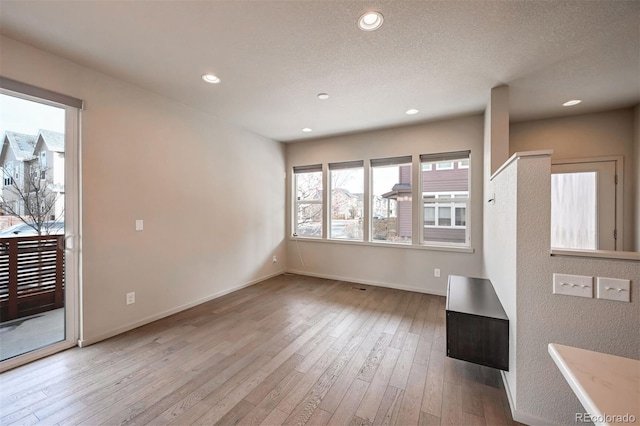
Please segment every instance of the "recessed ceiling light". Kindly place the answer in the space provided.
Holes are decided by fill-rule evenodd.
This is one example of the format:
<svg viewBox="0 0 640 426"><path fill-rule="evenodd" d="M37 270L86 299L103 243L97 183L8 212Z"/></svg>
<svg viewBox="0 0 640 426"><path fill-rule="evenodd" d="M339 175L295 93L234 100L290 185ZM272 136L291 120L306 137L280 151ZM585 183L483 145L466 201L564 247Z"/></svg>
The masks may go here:
<svg viewBox="0 0 640 426"><path fill-rule="evenodd" d="M418 111L420 110L414 109L408 109L405 113L408 115L414 115L420 112Z"/></svg>
<svg viewBox="0 0 640 426"><path fill-rule="evenodd" d="M581 103L582 101L583 100L579 100L575 99L577 100L570 100L564 103L563 102L563 106L573 106Z"/></svg>
<svg viewBox="0 0 640 426"><path fill-rule="evenodd" d="M373 31L379 28L382 24L384 19L381 13L377 12L367 12L360 17L358 21L358 25L361 30L366 31Z"/></svg>
<svg viewBox="0 0 640 426"><path fill-rule="evenodd" d="M307 127L303 128L302 131L306 133L311 132L312 132L312 129Z"/></svg>
<svg viewBox="0 0 640 426"><path fill-rule="evenodd" d="M203 80L208 83L216 84L221 82L220 78L212 74L205 74L201 76Z"/></svg>
<svg viewBox="0 0 640 426"><path fill-rule="evenodd" d="M319 99L324 100L328 99L329 97L330 96L326 93L319 93L317 96Z"/></svg>

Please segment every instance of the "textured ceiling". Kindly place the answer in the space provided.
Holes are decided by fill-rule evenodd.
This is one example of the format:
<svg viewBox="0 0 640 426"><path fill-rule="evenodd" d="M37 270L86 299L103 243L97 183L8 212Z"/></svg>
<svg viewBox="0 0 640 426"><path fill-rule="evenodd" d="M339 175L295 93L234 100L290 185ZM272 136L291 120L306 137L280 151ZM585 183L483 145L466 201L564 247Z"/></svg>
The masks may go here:
<svg viewBox="0 0 640 426"><path fill-rule="evenodd" d="M630 1L332 1L28 1L0 0L0 33L39 47L210 113L274 140L287 141L392 126L483 111L491 88L504 83L511 87L511 120L531 119L635 105L640 99L640 2ZM384 16L384 25L375 32L361 32L356 25L357 17L369 10L379 10ZM207 85L199 77L209 71L223 79L220 85ZM559 106L563 101L578 98L585 102L570 109ZM331 97L323 102L315 95L326 91ZM403 112L412 107L421 111L412 117ZM303 127L313 128L312 134L301 133Z"/></svg>

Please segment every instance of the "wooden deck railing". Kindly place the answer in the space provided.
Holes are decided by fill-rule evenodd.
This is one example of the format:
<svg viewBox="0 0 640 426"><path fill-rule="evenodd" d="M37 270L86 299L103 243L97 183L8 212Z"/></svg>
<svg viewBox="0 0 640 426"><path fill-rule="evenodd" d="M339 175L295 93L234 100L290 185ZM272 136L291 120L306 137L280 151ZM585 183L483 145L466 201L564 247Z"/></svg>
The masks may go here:
<svg viewBox="0 0 640 426"><path fill-rule="evenodd" d="M35 236L4 238L0 238L0 321L6 321L31 315L63 307L64 303L64 235L47 235L45 236Z"/></svg>

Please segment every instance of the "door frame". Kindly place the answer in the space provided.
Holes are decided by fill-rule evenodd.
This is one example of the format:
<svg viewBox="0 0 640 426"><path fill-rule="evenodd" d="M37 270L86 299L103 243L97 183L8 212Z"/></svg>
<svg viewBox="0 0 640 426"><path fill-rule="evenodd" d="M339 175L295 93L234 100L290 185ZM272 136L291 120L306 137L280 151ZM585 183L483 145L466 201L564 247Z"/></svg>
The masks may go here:
<svg viewBox="0 0 640 426"><path fill-rule="evenodd" d="M78 345L78 341L81 322L80 298L81 280L81 258L80 254L81 244L80 232L81 228L81 181L80 128L81 109L73 106L47 99L55 96L38 97L26 93L35 91L44 95L58 94L6 79L0 79L0 93L11 96L63 109L65 110L65 240L67 248L65 258L65 339L47 346L0 362L0 373ZM11 89L16 82L19 88L15 90L8 89L5 84L8 80ZM20 85L24 85L25 91L20 91ZM60 99L66 98L63 94Z"/></svg>
<svg viewBox="0 0 640 426"><path fill-rule="evenodd" d="M624 225L623 221L624 203L624 156L605 156L603 157L595 157L564 159L552 159L551 166L560 165L582 163L615 162L616 185L615 202L615 226L616 232L615 247L615 251L623 250L624 244Z"/></svg>

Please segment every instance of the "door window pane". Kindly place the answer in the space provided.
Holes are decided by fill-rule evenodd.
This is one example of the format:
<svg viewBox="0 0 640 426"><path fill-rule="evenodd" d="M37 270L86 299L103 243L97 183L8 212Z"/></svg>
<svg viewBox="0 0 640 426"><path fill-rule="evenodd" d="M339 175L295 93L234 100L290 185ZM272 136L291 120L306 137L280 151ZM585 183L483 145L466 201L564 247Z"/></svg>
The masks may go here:
<svg viewBox="0 0 640 426"><path fill-rule="evenodd" d="M597 249L597 172L578 172L576 173L560 173L552 174L551 231L551 246L556 248L579 249Z"/></svg>

